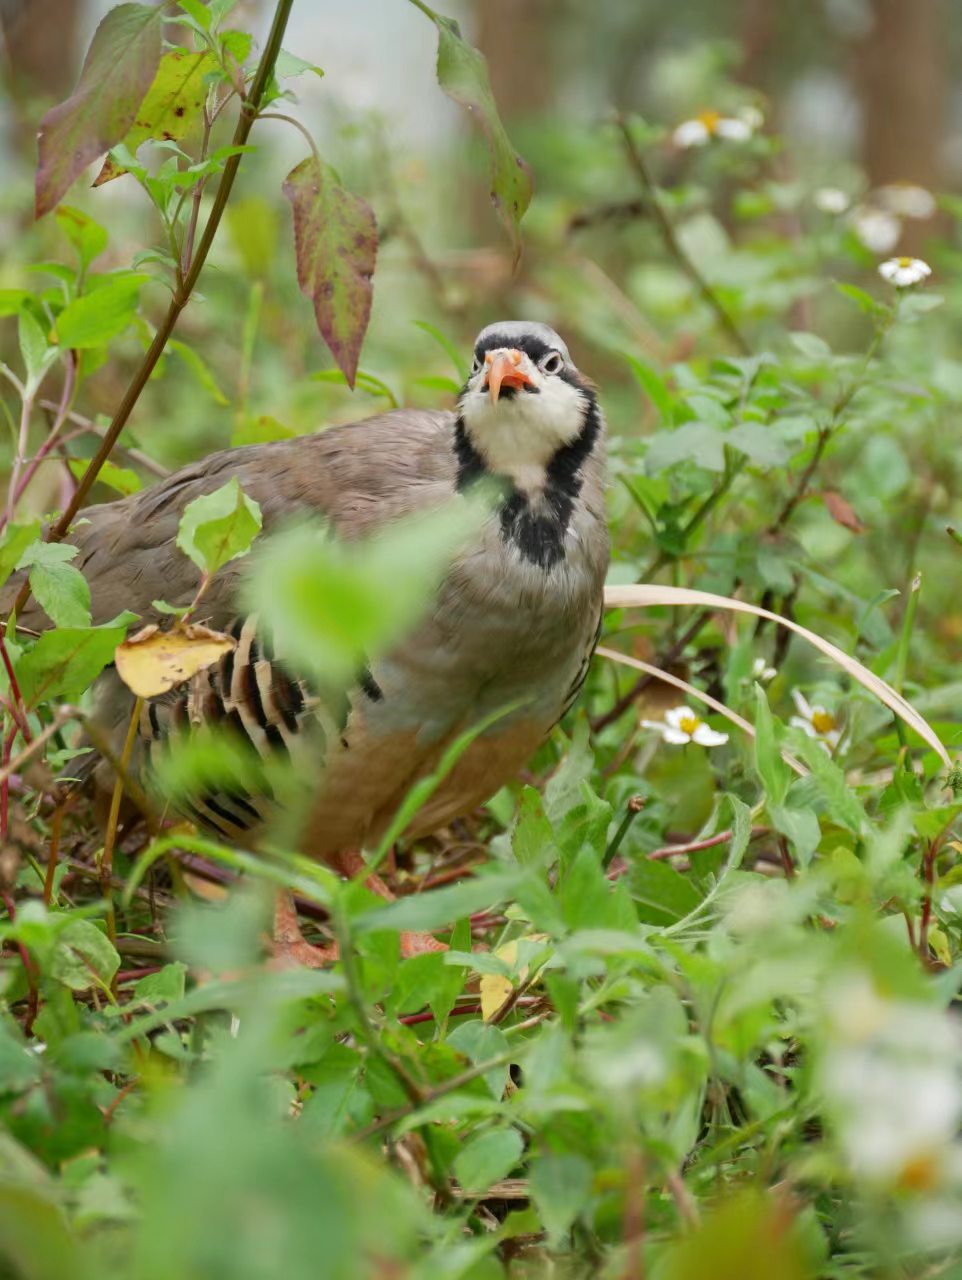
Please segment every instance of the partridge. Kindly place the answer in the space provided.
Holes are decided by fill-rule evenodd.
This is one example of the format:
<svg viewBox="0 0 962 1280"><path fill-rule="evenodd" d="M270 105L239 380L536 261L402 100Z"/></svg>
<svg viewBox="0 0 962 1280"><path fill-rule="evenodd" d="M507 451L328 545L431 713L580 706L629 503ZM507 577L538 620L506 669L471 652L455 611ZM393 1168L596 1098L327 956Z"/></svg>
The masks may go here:
<svg viewBox="0 0 962 1280"><path fill-rule="evenodd" d="M409 837L430 833L481 804L518 771L578 696L598 636L609 547L604 511L605 426L594 387L576 368L563 341L551 328L535 322L501 322L485 327L475 342L471 370L454 412L401 409L296 439L224 450L127 499L88 508L69 538L90 588L95 623L128 609L157 622L152 600L186 606L196 591L196 569L174 545L184 506L236 476L244 492L261 504L265 533L296 512L320 514L342 539L363 539L406 515L448 503L486 477L497 477L499 498L472 541L457 553L426 617L390 651L368 665L336 706L273 652L268 628L238 606L242 560L221 569L203 599L204 622L234 634L238 646L218 664L143 708L139 728L141 769L168 734L205 720L224 721L264 758L303 746L321 722L324 751L301 840L302 852L350 874L363 867L359 850L376 842L414 782L432 772L453 740L487 717L513 707L477 737L408 827ZM188 816L223 838L252 845L270 810L270 797L230 790L192 796ZM132 710L132 697L111 669L99 680L96 715L120 747ZM301 939L290 901L282 901L274 926L278 950L310 964L326 954ZM39 609L30 605L21 620L30 627L44 626ZM101 787L113 786L112 772L103 761L94 774ZM406 938L405 950L418 950L417 939Z"/></svg>

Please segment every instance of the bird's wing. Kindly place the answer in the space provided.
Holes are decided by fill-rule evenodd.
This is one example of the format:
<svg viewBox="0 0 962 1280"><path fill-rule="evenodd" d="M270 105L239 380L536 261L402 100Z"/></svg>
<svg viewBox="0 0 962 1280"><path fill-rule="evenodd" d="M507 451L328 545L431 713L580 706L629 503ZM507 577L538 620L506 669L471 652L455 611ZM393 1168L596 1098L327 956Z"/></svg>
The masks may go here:
<svg viewBox="0 0 962 1280"><path fill-rule="evenodd" d="M188 604L197 592L199 569L175 546L180 518L187 504L237 478L244 492L260 504L265 531L289 517L307 513L326 517L341 537L358 538L399 517L438 503L454 492L455 463L450 441L454 419L451 413L404 409L291 440L224 450L177 472L159 484L127 498L85 509L67 540L79 550L73 563L82 571L91 587L93 622L101 623L128 609L148 620L157 620L151 602L160 599L178 607ZM231 619L237 574L243 570L237 564L225 566L204 597L203 615L214 625L224 625ZM50 623L32 600L19 619L25 626L42 631ZM0 592L0 609L10 609L23 577L16 574Z"/></svg>

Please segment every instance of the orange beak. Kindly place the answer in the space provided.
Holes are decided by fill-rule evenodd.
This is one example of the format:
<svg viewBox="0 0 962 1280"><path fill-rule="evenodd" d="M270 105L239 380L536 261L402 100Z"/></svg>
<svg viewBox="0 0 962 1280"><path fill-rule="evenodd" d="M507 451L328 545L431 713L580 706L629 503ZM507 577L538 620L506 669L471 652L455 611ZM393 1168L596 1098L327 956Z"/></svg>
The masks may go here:
<svg viewBox="0 0 962 1280"><path fill-rule="evenodd" d="M533 385L533 381L520 367L523 356L521 351L514 349L503 351L486 353L485 362L488 370L487 387L492 403L497 403L502 386L518 388Z"/></svg>

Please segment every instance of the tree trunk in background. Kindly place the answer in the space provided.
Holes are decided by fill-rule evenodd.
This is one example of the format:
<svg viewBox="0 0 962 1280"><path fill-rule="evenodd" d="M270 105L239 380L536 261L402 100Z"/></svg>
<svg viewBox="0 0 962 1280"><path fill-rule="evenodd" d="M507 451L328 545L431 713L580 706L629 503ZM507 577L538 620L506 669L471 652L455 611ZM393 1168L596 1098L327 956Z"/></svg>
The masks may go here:
<svg viewBox="0 0 962 1280"><path fill-rule="evenodd" d="M6 52L6 76L12 83L9 89L19 95L34 92L52 100L59 100L66 96L73 87L79 67L76 50L80 0L0 0L0 15Z"/></svg>
<svg viewBox="0 0 962 1280"><path fill-rule="evenodd" d="M862 161L873 187L890 182L910 181L935 190L940 186L940 149L944 136L948 35L944 0L872 0L873 23L868 33L854 48L853 79L861 102L863 121Z"/></svg>

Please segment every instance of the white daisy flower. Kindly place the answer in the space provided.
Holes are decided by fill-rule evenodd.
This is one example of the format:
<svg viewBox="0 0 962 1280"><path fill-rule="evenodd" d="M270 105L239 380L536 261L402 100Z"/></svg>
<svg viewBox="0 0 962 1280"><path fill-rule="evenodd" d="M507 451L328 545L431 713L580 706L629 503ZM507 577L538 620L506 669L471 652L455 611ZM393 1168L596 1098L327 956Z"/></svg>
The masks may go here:
<svg viewBox="0 0 962 1280"><path fill-rule="evenodd" d="M769 665L764 657L758 657L754 660L752 672L753 679L762 683L766 683L774 679L777 674L777 669Z"/></svg>
<svg viewBox="0 0 962 1280"><path fill-rule="evenodd" d="M909 287L919 284L931 275L931 267L921 259L909 257L891 258L879 265L878 270L883 279L900 289Z"/></svg>
<svg viewBox="0 0 962 1280"><path fill-rule="evenodd" d="M810 704L799 690L793 689L791 694L799 714L791 717L789 722L790 726L800 729L809 737L820 742L828 752L834 752L843 736L835 718L826 708L818 704Z"/></svg>
<svg viewBox="0 0 962 1280"><path fill-rule="evenodd" d="M872 252L880 254L890 253L897 243L901 235L902 227L901 221L891 213L885 210L868 206L860 206L853 212L853 226L855 233L863 245Z"/></svg>
<svg viewBox="0 0 962 1280"><path fill-rule="evenodd" d="M748 104L740 108L737 114L739 120L743 123L750 129L752 133L758 132L764 126L764 114L760 108L752 104Z"/></svg>
<svg viewBox="0 0 962 1280"><path fill-rule="evenodd" d="M673 745L682 745L692 742L707 747L719 746L728 741L728 735L711 729L698 715L695 711L687 706L683 705L665 711L664 721L656 721L642 720L642 725L660 733L664 741Z"/></svg>
<svg viewBox="0 0 962 1280"><path fill-rule="evenodd" d="M685 121L674 130L673 137L674 144L678 147L684 149L703 146L714 138L718 138L733 141L746 141L751 138L754 131L752 124L743 117L723 117L718 111L706 110L689 120Z"/></svg>
<svg viewBox="0 0 962 1280"><path fill-rule="evenodd" d="M817 189L813 196L813 202L820 211L832 215L842 215L850 208L850 199L842 189L831 187Z"/></svg>
<svg viewBox="0 0 962 1280"><path fill-rule="evenodd" d="M887 184L878 190L877 197L882 206L891 213L899 217L922 220L933 217L937 209L935 197L925 188L916 184L905 182Z"/></svg>

